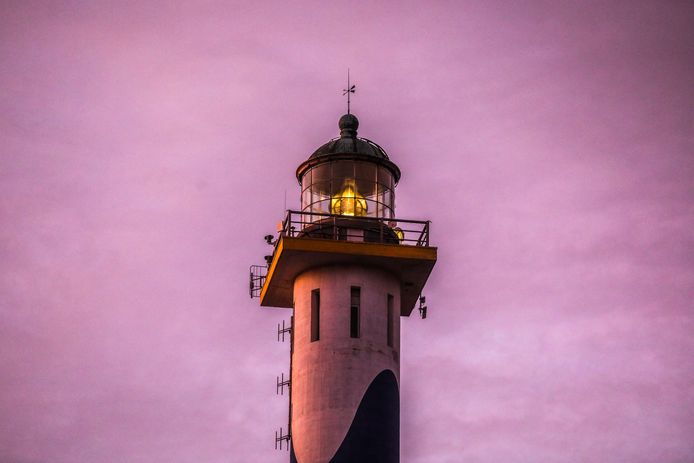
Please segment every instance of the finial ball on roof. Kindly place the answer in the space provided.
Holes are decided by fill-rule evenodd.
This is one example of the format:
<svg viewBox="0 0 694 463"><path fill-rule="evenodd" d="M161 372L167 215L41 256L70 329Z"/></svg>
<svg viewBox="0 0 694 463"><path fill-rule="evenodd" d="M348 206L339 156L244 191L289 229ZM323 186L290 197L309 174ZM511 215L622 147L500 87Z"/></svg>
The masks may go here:
<svg viewBox="0 0 694 463"><path fill-rule="evenodd" d="M357 117L352 114L344 114L339 120L338 125L340 129L340 133L341 137L356 137L359 124Z"/></svg>

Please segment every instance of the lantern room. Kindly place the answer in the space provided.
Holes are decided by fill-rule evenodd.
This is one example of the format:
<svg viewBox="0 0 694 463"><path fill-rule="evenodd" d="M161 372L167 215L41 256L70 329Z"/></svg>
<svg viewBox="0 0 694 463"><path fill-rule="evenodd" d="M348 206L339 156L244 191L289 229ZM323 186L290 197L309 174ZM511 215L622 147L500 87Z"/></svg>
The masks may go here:
<svg viewBox="0 0 694 463"><path fill-rule="evenodd" d="M301 211L308 214L314 220L320 220L321 214L330 214L351 217L368 217L390 219L395 216L395 187L400 178L400 170L388 157L383 148L371 141L357 136L358 120L353 114L346 114L339 119L340 137L330 141L319 148L303 163L298 167L296 174L301 187Z"/></svg>
<svg viewBox="0 0 694 463"><path fill-rule="evenodd" d="M301 210L289 210L278 231L279 237L274 242L272 234L265 237L267 242L274 245L273 254L266 257L268 264L265 271L251 269L250 294L259 296L262 306L277 307L294 307L294 287L296 278L307 270L328 266L345 266L378 267L396 276L401 283L400 294L400 314L409 316L436 261L436 248L429 245L430 221L400 219L395 216L395 188L402 175L398 166L390 160L384 149L374 142L357 136L358 118L348 113L339 119L340 136L324 144L296 169L296 175L301 187Z"/></svg>

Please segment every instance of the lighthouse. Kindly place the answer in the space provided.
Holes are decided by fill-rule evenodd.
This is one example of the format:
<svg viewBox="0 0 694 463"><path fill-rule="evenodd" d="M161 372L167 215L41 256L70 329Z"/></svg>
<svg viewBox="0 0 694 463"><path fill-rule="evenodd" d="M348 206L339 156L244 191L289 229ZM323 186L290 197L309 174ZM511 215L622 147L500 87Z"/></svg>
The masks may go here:
<svg viewBox="0 0 694 463"><path fill-rule="evenodd" d="M289 334L291 358L288 379L278 379L278 389L289 394L289 422L276 436L276 442L289 446L291 463L399 463L400 395L400 317L409 317L415 308L425 317L422 290L436 262L437 248L430 244L430 221L398 219L395 209L395 190L402 172L380 145L358 136L359 120L349 112L338 120L339 136L322 145L297 167L296 175L301 191L301 208L287 213L276 235L265 236L273 250L265 266L252 266L250 296L259 296L260 306L292 309L290 326L278 327L278 333Z"/></svg>

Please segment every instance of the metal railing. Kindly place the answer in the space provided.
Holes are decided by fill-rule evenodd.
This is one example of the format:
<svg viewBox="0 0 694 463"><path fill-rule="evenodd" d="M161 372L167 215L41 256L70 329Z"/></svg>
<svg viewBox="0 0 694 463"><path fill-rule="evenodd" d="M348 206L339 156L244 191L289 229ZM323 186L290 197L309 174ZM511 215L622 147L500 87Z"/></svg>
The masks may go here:
<svg viewBox="0 0 694 463"><path fill-rule="evenodd" d="M408 220L393 218L385 218L341 215L311 212L304 212L289 210L285 219L282 223L281 236L314 238L351 241L418 246L429 246L430 221Z"/></svg>
<svg viewBox="0 0 694 463"><path fill-rule="evenodd" d="M259 297L267 275L268 267L264 265L250 265L249 286L249 293L251 298Z"/></svg>

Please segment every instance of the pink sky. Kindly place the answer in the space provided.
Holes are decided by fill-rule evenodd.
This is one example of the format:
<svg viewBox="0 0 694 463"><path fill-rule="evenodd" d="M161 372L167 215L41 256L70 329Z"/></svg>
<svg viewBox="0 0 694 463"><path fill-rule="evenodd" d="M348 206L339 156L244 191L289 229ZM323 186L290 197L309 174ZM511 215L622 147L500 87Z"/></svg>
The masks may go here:
<svg viewBox="0 0 694 463"><path fill-rule="evenodd" d="M336 122L346 107L340 94L348 65L358 86L352 107L361 120L360 134L381 144L404 172L396 195L398 217L433 220L432 238L441 258L426 289L430 318L404 320L402 354L402 463L691 462L694 458L694 123L694 5L690 2L305 2L301 3L159 2L15 2L0 5L0 460L4 463L88 463L287 462L288 453L273 450L274 429L286 426L287 397L275 397L275 376L288 370L288 345L275 342L275 326L290 312L261 308L247 296L247 270L270 250L262 239L282 217L286 190L288 207L298 207L299 194L293 170L321 144L338 133Z"/></svg>

